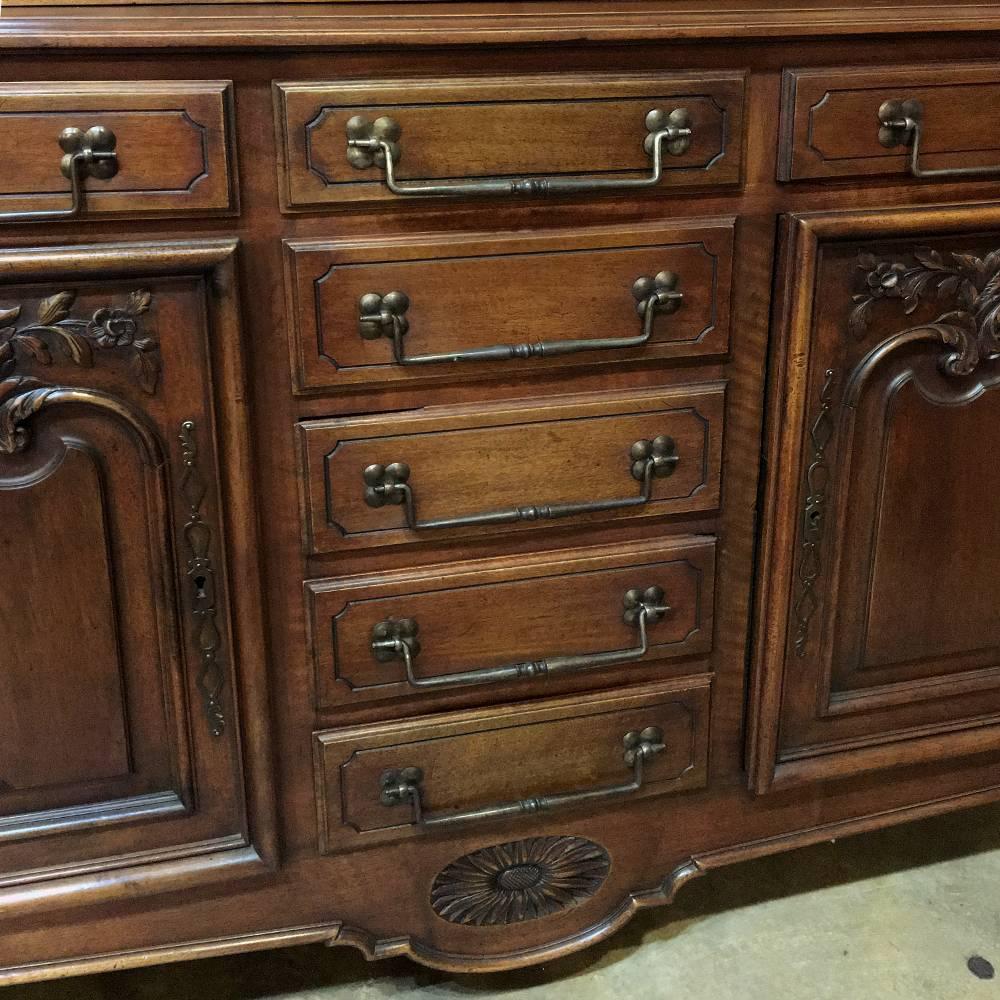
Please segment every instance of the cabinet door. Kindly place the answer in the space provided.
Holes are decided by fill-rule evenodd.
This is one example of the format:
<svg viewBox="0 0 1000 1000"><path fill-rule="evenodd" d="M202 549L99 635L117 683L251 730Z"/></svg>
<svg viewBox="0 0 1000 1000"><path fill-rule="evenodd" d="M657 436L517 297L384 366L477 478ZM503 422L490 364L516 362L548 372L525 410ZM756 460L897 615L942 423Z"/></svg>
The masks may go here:
<svg viewBox="0 0 1000 1000"><path fill-rule="evenodd" d="M992 458L1000 422L1000 206L965 211L940 209L802 217L788 223L785 323L777 347L772 403L762 613L751 759L755 784L836 775L1000 747L1000 546L1000 465Z"/></svg>
<svg viewBox="0 0 1000 1000"><path fill-rule="evenodd" d="M234 242L0 250L0 561L5 579L0 598L0 886L169 858L174 859L245 846L247 833L233 678L238 641L230 620L229 577L240 565L230 562L225 527L244 503L222 478L234 472L241 414L229 400L241 398L233 273ZM253 626L251 603L240 632Z"/></svg>

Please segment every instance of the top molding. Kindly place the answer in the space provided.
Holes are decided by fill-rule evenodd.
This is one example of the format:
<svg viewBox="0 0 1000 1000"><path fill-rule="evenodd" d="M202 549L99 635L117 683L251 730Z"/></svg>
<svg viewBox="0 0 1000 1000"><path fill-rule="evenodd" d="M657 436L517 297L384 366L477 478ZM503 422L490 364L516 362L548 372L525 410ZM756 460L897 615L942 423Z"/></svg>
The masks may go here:
<svg viewBox="0 0 1000 1000"><path fill-rule="evenodd" d="M0 18L0 49L105 49L111 41L117 50L174 48L229 49L415 47L419 46L767 38L958 31L963 32L1000 31L1000 2L980 3L964 0L944 4L823 0L733 0L723 10L708 0L647 0L638 2L531 0L514 5L491 3L297 3L292 14L289 4L243 4L49 7L5 5Z"/></svg>

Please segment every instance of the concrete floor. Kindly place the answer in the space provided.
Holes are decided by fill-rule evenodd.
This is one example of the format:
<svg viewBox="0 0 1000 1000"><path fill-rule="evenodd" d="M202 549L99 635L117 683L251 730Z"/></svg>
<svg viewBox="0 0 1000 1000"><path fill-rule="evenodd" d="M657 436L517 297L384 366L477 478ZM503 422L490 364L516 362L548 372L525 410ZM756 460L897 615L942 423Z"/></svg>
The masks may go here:
<svg viewBox="0 0 1000 1000"><path fill-rule="evenodd" d="M672 907L643 912L614 937L582 953L542 967L480 977L443 974L400 960L370 965L351 949L298 948L6 989L0 1000L380 1000L513 997L523 1000L822 1000L953 1000L1000 997L1000 806L991 806L716 871L686 886ZM980 956L997 967L998 978L978 978L967 966L971 956Z"/></svg>

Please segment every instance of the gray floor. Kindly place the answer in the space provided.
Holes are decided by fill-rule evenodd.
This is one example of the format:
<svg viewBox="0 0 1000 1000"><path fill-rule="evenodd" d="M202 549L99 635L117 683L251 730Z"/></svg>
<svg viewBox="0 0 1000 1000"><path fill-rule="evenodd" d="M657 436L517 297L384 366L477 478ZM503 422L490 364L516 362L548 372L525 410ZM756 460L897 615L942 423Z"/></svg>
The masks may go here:
<svg viewBox="0 0 1000 1000"><path fill-rule="evenodd" d="M686 886L673 907L643 913L614 937L582 953L539 968L479 977L438 973L401 960L370 965L350 949L299 948L5 989L1 1000L353 1000L518 997L527 1000L659 1000L954 1000L1000 997L1000 807L988 807L716 871ZM998 978L978 978L967 966L972 955L997 965Z"/></svg>

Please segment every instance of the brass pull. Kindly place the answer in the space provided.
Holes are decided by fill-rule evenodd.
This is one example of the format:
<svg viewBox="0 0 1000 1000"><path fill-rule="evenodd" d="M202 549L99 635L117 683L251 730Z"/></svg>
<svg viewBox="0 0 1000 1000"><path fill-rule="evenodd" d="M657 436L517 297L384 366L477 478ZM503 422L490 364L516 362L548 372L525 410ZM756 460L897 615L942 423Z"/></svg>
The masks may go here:
<svg viewBox="0 0 1000 1000"><path fill-rule="evenodd" d="M421 650L417 636L420 627L414 619L388 619L376 624L372 631L371 649L376 660L383 663L402 659L408 683L415 688L437 688L474 685L515 680L525 680L602 668L643 659L649 648L647 625L658 622L672 609L664 603L664 591L655 585L644 590L630 588L623 597L625 623L639 629L639 645L630 648L598 653L556 656L545 659L423 677L416 677L412 663Z"/></svg>
<svg viewBox="0 0 1000 1000"><path fill-rule="evenodd" d="M423 530L487 525L560 518L588 513L640 506L651 501L653 479L671 476L679 461L674 440L662 434L651 440L641 440L633 443L629 455L631 476L641 484L638 496L606 500L558 503L543 505L517 506L494 511L420 521L417 516L413 489L409 482L411 470L405 462L393 462L387 465L375 464L367 466L362 473L365 486L364 497L366 505L379 509L387 504L404 505L407 528L414 530Z"/></svg>
<svg viewBox="0 0 1000 1000"><path fill-rule="evenodd" d="M400 142L402 126L392 117L379 117L373 122L360 115L351 117L346 124L348 161L357 169L366 169L376 165L384 170L386 186L393 194L412 197L555 194L652 187L659 183L663 174L663 149L673 156L680 156L689 149L693 130L688 109L678 108L666 113L660 109L652 109L645 116L646 133L642 146L653 162L650 175L636 178L576 177L532 177L459 181L441 184L401 183L396 179L395 170L402 154Z"/></svg>
<svg viewBox="0 0 1000 1000"><path fill-rule="evenodd" d="M84 179L91 178L106 180L113 178L119 169L116 149L117 139L113 132L103 126L94 126L85 133L74 127L64 129L57 140L64 153L60 168L62 173L70 182L71 203L68 208L10 213L0 213L0 223L47 221L74 218L84 211Z"/></svg>
<svg viewBox="0 0 1000 1000"><path fill-rule="evenodd" d="M922 179L957 177L988 177L1000 174L1000 165L990 165L978 167L924 169L920 164L921 144L923 133L923 107L921 101L914 99L885 101L878 111L880 125L878 137L881 144L887 148L910 145L909 171L912 176Z"/></svg>
<svg viewBox="0 0 1000 1000"><path fill-rule="evenodd" d="M427 828L547 812L584 803L618 797L638 791L643 786L645 761L654 757L665 749L662 730L657 727L648 727L640 731L629 731L623 738L623 761L632 772L631 780L623 784L593 788L572 792L551 794L489 805L459 812L446 811L431 813L424 812L421 787L424 777L422 769L411 766L384 771L380 777L380 801L384 806L391 807L407 803L411 806L411 825Z"/></svg>
<svg viewBox="0 0 1000 1000"><path fill-rule="evenodd" d="M392 342L394 362L403 366L461 362L477 362L552 357L592 350L609 350L630 348L644 345L651 339L656 315L674 313L682 305L683 293L676 290L680 279L670 271L662 271L653 278L642 276L633 283L632 293L641 322L641 333L632 337L593 339L575 339L483 347L451 352L406 356L404 339L410 328L406 315L411 301L405 293L393 291L384 294L366 293L359 299L359 334L365 340L376 340L384 336Z"/></svg>

